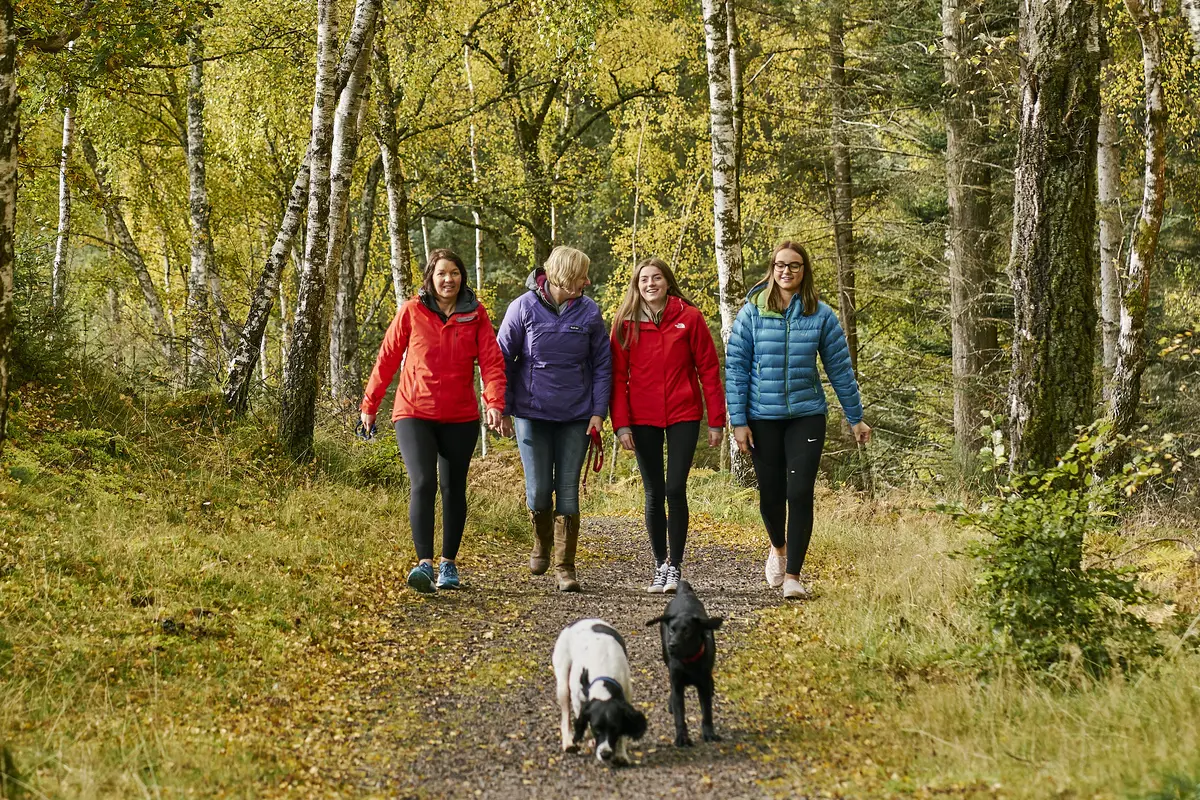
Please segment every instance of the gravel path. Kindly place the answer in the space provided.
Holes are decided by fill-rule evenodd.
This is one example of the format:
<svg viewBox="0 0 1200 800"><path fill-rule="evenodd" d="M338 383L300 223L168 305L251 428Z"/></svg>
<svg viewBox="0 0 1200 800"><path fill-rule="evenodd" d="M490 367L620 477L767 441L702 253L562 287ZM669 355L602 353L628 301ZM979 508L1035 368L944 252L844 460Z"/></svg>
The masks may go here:
<svg viewBox="0 0 1200 800"><path fill-rule="evenodd" d="M769 750L769 735L754 725L752 714L736 714L720 693L722 651L755 645L750 634L753 611L782 601L762 581L759 551L690 544L684 572L712 614L725 616L726 623L718 632L716 726L722 742L707 745L699 740L699 708L693 689L688 692L689 727L697 746L679 749L672 746L673 726L667 704L669 688L656 628L644 628L644 622L662 612L666 599L643 591L649 575L648 547L641 526L630 520L585 519L578 569L584 593L573 595L556 592L550 574L536 578L516 569L466 575L469 590L440 594L389 619L399 638L425 626L458 619L470 633L461 654L464 682L451 675L424 695L429 741L412 763L359 767L357 784L363 791L401 797L566 798L632 798L687 797L703 794L723 798L756 798L773 796L761 783L779 776L779 768L759 758ZM594 616L606 619L626 636L633 675L633 701L648 714L648 734L631 749L635 764L622 770L599 765L591 751L566 755L559 751L558 714L550 655L559 630L577 619ZM517 678L493 682L474 680L474 668L498 661L517 664ZM513 613L488 616L471 613L482 594L511 606Z"/></svg>

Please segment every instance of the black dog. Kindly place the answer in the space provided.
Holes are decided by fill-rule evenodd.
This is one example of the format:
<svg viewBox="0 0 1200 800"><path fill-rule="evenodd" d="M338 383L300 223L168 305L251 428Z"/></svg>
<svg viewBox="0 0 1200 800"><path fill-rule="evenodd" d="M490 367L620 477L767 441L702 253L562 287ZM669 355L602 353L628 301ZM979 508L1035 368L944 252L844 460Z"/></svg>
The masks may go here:
<svg viewBox="0 0 1200 800"><path fill-rule="evenodd" d="M707 742L720 740L714 730L712 715L712 701L714 692L713 669L715 661L715 639L713 631L721 626L723 617L709 617L702 603L687 581L680 581L675 596L669 603L664 614L647 622L647 626L659 623L664 661L668 668L671 686L670 707L674 717L676 747L691 746L692 742L688 735L685 716L685 687L696 686L702 711L702 738Z"/></svg>

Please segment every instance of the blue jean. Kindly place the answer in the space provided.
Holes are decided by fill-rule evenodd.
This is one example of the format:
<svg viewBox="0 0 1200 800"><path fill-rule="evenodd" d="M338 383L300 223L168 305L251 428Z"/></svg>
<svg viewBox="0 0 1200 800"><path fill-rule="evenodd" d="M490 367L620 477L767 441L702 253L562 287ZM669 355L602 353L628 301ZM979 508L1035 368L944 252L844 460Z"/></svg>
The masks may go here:
<svg viewBox="0 0 1200 800"><path fill-rule="evenodd" d="M559 515L571 516L579 514L579 482L589 442L587 433L588 421L556 422L515 417L514 421L516 437L525 475L527 503L529 509L538 513L554 508Z"/></svg>

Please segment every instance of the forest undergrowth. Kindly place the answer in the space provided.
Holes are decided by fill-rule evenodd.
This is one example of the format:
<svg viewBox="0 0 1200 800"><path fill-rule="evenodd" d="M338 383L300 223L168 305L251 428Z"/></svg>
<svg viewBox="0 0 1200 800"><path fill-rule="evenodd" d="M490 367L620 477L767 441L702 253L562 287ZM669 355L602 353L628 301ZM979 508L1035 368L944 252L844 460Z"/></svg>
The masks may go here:
<svg viewBox="0 0 1200 800"><path fill-rule="evenodd" d="M488 621L527 619L533 610L502 596L475 595L464 613L417 631L386 659L372 655L395 630L381 622L423 602L402 587L412 553L404 531L406 483L391 441L362 443L330 424L320 436L316 465L297 469L276 455L269 419L231 422L218 399L199 394L161 402L139 397L104 379L69 379L62 386L24 385L0 475L0 794L6 797L351 796L344 767L365 751L403 760L430 746L453 746L454 731L430 732L415 699L442 691L449 656ZM762 759L779 769L763 793L841 797L1194 797L1200 780L1200 658L1193 643L1200 598L1199 531L1146 516L1090 550L1144 567L1143 582L1165 602L1148 609L1165 654L1137 674L1038 679L979 654L989 635L970 597L976 566L957 554L976 536L934 509L938 498L911 489L872 497L822 486L811 564L820 594L811 603L771 605L756 616L719 666L719 689L734 714L751 716L769 733ZM519 571L528 543L518 463L511 445L499 441L487 459L475 462L464 571ZM753 492L731 489L722 474L700 468L691 479L692 542L765 547ZM585 515L638 520L641 497L631 458L621 455L614 471L590 478ZM504 690L524 669L480 662L461 679ZM383 705L378 689L384 683L413 705ZM359 736L356 720L375 719L372 737Z"/></svg>

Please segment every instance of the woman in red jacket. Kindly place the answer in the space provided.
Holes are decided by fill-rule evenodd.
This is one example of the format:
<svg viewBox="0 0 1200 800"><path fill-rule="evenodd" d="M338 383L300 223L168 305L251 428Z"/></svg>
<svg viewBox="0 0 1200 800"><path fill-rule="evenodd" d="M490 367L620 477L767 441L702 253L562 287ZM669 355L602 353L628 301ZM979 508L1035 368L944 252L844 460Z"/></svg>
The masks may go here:
<svg viewBox="0 0 1200 800"><path fill-rule="evenodd" d="M644 483L646 521L656 565L649 592L674 592L679 581L688 527L686 484L698 440L700 424L707 406L709 446L719 447L726 422L724 397L716 349L704 315L683 296L669 266L655 257L638 263L612 326L613 395L610 406L613 427L623 448L635 452ZM663 452L664 441L668 450L664 476Z"/></svg>
<svg viewBox="0 0 1200 800"><path fill-rule="evenodd" d="M503 410L506 382L504 361L487 313L465 282L463 260L449 249L436 249L430 254L418 295L403 304L385 335L361 405L361 421L368 430L398 367L401 372L391 417L410 482L409 520L418 563L409 573L407 583L418 592L431 593L436 588L460 588L460 580L455 561L466 522L466 487L469 464L478 439L479 409L474 387L474 366L478 360L485 385L483 393L488 427L499 430ZM435 576L433 561L434 504L439 482L443 500L443 532L441 561Z"/></svg>

